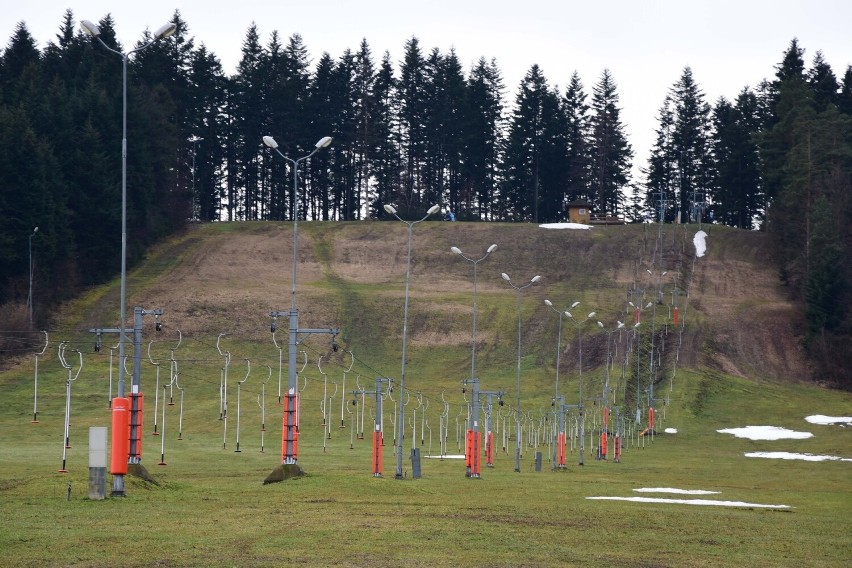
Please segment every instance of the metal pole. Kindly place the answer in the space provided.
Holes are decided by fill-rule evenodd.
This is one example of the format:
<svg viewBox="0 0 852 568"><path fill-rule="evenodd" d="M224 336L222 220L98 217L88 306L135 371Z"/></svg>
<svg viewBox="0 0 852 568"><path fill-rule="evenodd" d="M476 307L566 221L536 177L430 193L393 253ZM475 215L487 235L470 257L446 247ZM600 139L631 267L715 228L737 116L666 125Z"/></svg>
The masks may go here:
<svg viewBox="0 0 852 568"><path fill-rule="evenodd" d="M29 243L29 286L28 299L27 303L30 328L32 328L33 322L33 267L32 244L32 239L38 231L38 226L36 226L31 234L30 234L28 239Z"/></svg>
<svg viewBox="0 0 852 568"><path fill-rule="evenodd" d="M392 215L402 222L407 225L408 232L407 255L407 264L404 301L404 310L400 388L400 410L398 418L398 429L395 479L403 479L402 458L402 449L405 425L404 416L404 403L402 398L405 393L405 379L407 344L407 327L410 281L413 225L423 221L431 215L439 211L438 205L433 205L420 220L411 222L405 221L398 216L395 207L388 204L384 206L385 211Z"/></svg>
<svg viewBox="0 0 852 568"><path fill-rule="evenodd" d="M296 372L297 353L298 313L296 301L296 289L298 254L298 199L297 188L299 163L310 158L319 150L330 145L332 141L331 137L324 137L317 142L313 151L303 157L294 160L284 155L278 148L277 142L270 136L263 136L263 143L272 149L282 158L291 164L293 171L292 201L294 229L291 305L289 317L288 382L288 410L285 414L286 448L285 446L283 464L298 464L297 457L295 453L294 437L298 432L298 425L297 421L299 400L298 395L298 384Z"/></svg>
<svg viewBox="0 0 852 568"><path fill-rule="evenodd" d="M530 286L537 283L542 278L538 275L534 276L526 285L518 287L514 284L507 273L501 273L501 277L516 291L516 299L518 319L518 335L517 362L517 389L516 418L516 439L515 472L520 472L521 438L521 414L520 391L521 348L521 291Z"/></svg>
<svg viewBox="0 0 852 568"><path fill-rule="evenodd" d="M127 65L129 56L146 48L156 41L171 36L176 30L176 25L172 23L160 27L155 33L151 41L133 50L123 53L109 47L101 38L98 26L86 20L81 20L80 25L84 32L93 37L107 50L118 55L122 58L122 161L122 199L121 203L122 213L120 308L119 345L119 360L123 362L125 358L125 351L126 337L125 333L126 317L126 257L127 235ZM113 475L113 495L124 495L124 482L123 475ZM122 364L119 369L118 397L124 397L125 393L126 370Z"/></svg>

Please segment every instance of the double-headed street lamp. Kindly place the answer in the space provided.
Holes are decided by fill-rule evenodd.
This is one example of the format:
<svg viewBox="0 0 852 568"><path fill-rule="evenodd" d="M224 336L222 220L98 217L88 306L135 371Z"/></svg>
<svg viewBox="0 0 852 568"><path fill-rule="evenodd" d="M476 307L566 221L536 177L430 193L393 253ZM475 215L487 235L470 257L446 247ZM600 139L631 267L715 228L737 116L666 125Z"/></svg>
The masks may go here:
<svg viewBox="0 0 852 568"><path fill-rule="evenodd" d="M278 144L272 136L263 136L263 143L291 165L293 172L292 205L292 213L294 228L291 305L291 312L271 311L273 319L271 330L275 333L277 316L289 315L288 366L288 388L284 413L284 425L282 433L282 460L285 465L297 465L298 426L299 402L297 372L297 337L299 332L312 333L328 333L335 334L338 330L302 329L298 328L298 313L296 299L296 292L298 249L298 196L297 189L299 164L313 156L320 149L328 147L332 142L332 137L326 136L317 141L314 150L304 157L293 159L283 154L278 148Z"/></svg>
<svg viewBox="0 0 852 568"><path fill-rule="evenodd" d="M39 230L37 225L29 236L29 288L27 304L30 328L32 328L33 320L33 267L32 244L32 239Z"/></svg>
<svg viewBox="0 0 852 568"><path fill-rule="evenodd" d="M636 399L636 413L635 420L638 425L641 421L641 384L640 363L641 359L640 342L641 337L638 328L641 322L641 312L648 308L652 307L652 302L648 302L645 306L637 305L632 302L628 301L629 306L634 309L634 328L637 333L636 353L637 363L637 376Z"/></svg>
<svg viewBox="0 0 852 568"><path fill-rule="evenodd" d="M391 204L385 204L384 209L388 214L392 215L401 222L407 225L408 231L407 258L407 265L405 286L404 309L400 387L400 411L398 417L398 422L396 466L395 479L403 479L402 456L403 433L405 425L404 416L404 410L405 404L403 399L405 388L406 354L407 338L407 324L409 297L409 290L411 266L412 238L413 226L425 220L430 216L440 211L440 207L436 204L429 208L424 216L416 221L405 221L397 214L397 210Z"/></svg>
<svg viewBox="0 0 852 568"><path fill-rule="evenodd" d="M520 472L520 462L521 448L520 444L521 434L521 408L520 381L521 359L521 292L525 289L539 282L542 277L538 275L534 276L529 282L522 286L515 285L507 273L501 273L501 277L516 291L516 296L518 323L517 369L517 381L516 422L517 426L516 433L516 439L515 472Z"/></svg>
<svg viewBox="0 0 852 568"><path fill-rule="evenodd" d="M493 252L497 249L497 245L492 243L488 248L483 256L478 259L474 259L467 256L456 246L451 247L451 251L466 260L473 264L473 317L472 340L471 369L470 379L476 378L475 366L476 344L477 303L477 269L478 263L484 260Z"/></svg>
<svg viewBox="0 0 852 568"><path fill-rule="evenodd" d="M578 352L579 396L579 414L580 430L579 435L580 439L579 444L579 465L584 465L583 457L584 443L584 425L583 404L582 353L582 341L581 326L588 321L595 317L596 312L592 311L583 319L576 319L570 312L566 311L565 315L575 323L577 328L578 342ZM572 309L580 304L579 300L572 304Z"/></svg>
<svg viewBox="0 0 852 568"><path fill-rule="evenodd" d="M298 238L298 199L297 195L298 169L299 163L310 158L318 151L323 148L330 146L333 140L331 136L326 136L317 141L314 150L309 154L303 157L296 159L292 159L283 154L278 148L278 144L272 136L264 136L263 139L264 144L275 151L282 158L291 164L293 171L292 207L293 209L292 213L294 225L294 242L293 265L292 296L292 309L296 310L296 285Z"/></svg>
<svg viewBox="0 0 852 568"><path fill-rule="evenodd" d="M555 470L557 466L564 467L565 424L564 423L564 397L560 398L558 391L559 387L559 372L561 361L561 341L562 319L568 312L556 309L548 298L543 301L550 309L559 314L557 346L556 357L556 369L555 390L553 402L555 412L558 417L558 431L556 437L556 442L553 448L554 454L552 463ZM572 308L578 304L576 301Z"/></svg>
<svg viewBox="0 0 852 568"><path fill-rule="evenodd" d="M477 269L478 263L482 261L498 248L496 244L492 244L488 248L483 256L478 259L474 259L467 256L456 246L451 247L451 251L473 264L473 315L471 369L470 380L473 385L472 403L473 403L472 411L469 418L468 431L472 433L473 440L478 440L479 399L480 395L479 383L475 370L476 338L477 306ZM479 477L478 469L479 459L478 454L474 455L474 451L478 451L478 442L476 442L471 449L471 454L473 458L473 471L468 471L468 476Z"/></svg>
<svg viewBox="0 0 852 568"><path fill-rule="evenodd" d="M127 232L127 67L129 56L148 47L157 41L168 37L174 34L176 30L176 23L166 23L155 31L151 40L135 49L123 53L108 46L102 39L99 27L91 21L81 20L80 25L85 33L94 38L108 51L122 57L122 146L121 150L122 160L122 216L120 308L119 345L119 376L117 397L122 398L125 394L126 371L124 366L125 358L125 346L127 341L125 333L126 305L126 264ZM112 494L117 495L124 495L124 483L123 474L114 474ZM133 376L133 386L138 390L138 376Z"/></svg>

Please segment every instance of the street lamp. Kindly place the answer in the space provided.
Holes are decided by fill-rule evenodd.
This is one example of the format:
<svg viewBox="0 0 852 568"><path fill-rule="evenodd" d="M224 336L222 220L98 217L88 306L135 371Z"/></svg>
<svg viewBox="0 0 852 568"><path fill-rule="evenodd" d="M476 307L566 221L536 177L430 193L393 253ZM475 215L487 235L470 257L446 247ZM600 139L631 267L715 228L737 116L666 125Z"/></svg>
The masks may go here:
<svg viewBox="0 0 852 568"><path fill-rule="evenodd" d="M641 385L640 362L641 357L640 342L641 337L639 333L638 327L641 322L641 312L653 305L652 302L648 302L645 306L638 306L629 301L628 303L634 310L634 316L635 322L634 327L637 333L636 353L637 363L636 411L635 421L638 425L641 420Z"/></svg>
<svg viewBox="0 0 852 568"><path fill-rule="evenodd" d="M38 226L36 226L31 234L30 234L28 239L29 243L29 288L27 304L28 310L30 328L32 328L33 320L33 295L32 291L33 285L33 268L32 245L32 239L38 231Z"/></svg>
<svg viewBox="0 0 852 568"><path fill-rule="evenodd" d="M407 266L405 286L404 309L400 387L400 411L398 417L397 452L397 459L395 479L403 479L402 460L402 442L405 423L404 418L404 410L405 404L403 400L405 385L406 353L407 339L407 324L409 297L409 288L411 267L412 235L413 226L423 221L432 215L440 211L440 207L436 204L429 208L424 216L416 221L405 221L397 214L397 210L391 204L385 204L383 210L408 226Z"/></svg>
<svg viewBox="0 0 852 568"><path fill-rule="evenodd" d="M477 309L477 269L478 263L482 261L498 248L496 244L491 244L482 257L478 259L474 259L467 256L457 247L451 247L451 251L473 264L473 274L474 278L473 295L473 315L471 368L470 379L473 385L473 393L472 397L473 407L469 417L468 431L471 432L474 440L478 440L479 399L480 395L479 383L475 371L476 335ZM468 471L468 474L478 478L478 453L474 459L474 472ZM477 442L471 450L473 456L473 450L479 446Z"/></svg>
<svg viewBox="0 0 852 568"><path fill-rule="evenodd" d="M516 406L517 418L516 441L515 472L520 472L520 458L521 450L520 446L521 430L521 414L520 391L521 348L521 292L528 287L539 282L542 277L538 275L534 276L528 283L522 286L515 285L507 273L501 273L501 277L516 291L516 298L518 321L518 336L517 359L517 397Z"/></svg>
<svg viewBox="0 0 852 568"><path fill-rule="evenodd" d="M497 244L492 244L486 251L485 255L476 260L467 256L457 247L451 247L451 251L473 264L473 317L472 340L471 370L470 379L476 378L475 367L476 341L477 304L477 269L478 263L482 261L497 249Z"/></svg>
<svg viewBox="0 0 852 568"><path fill-rule="evenodd" d="M565 315L573 321L574 321L577 327L578 343L578 352L579 396L579 402L578 407L580 423L579 442L579 465L584 465L583 457L584 443L584 427L583 404L582 360L582 344L581 325L595 317L596 312L592 311L583 319L579 320L573 317L571 313L566 310ZM572 305L572 309L578 306L581 302L575 301Z"/></svg>
<svg viewBox="0 0 852 568"><path fill-rule="evenodd" d="M289 315L290 329L288 345L288 390L284 415L284 425L282 433L282 445L283 461L285 465L297 465L297 448L299 401L296 367L297 359L297 336L300 331L311 333L335 333L335 330L314 330L308 329L300 330L298 326L298 314L296 300L296 288L298 249L298 199L297 188L299 163L311 157L318 151L329 146L332 142L332 138L327 135L316 142L314 150L305 156L294 160L284 155L278 148L278 144L272 136L264 136L263 141L266 146L274 150L281 158L290 163L293 171L292 206L292 212L294 227L291 305L291 312L271 312L274 318L280 315ZM275 318L271 330L275 332Z"/></svg>
<svg viewBox="0 0 852 568"><path fill-rule="evenodd" d="M194 222L200 221L200 210L201 206L199 197L196 191L196 163L197 143L204 140L204 138L193 135L189 140L193 144L192 167L192 216L191 220Z"/></svg>
<svg viewBox="0 0 852 568"><path fill-rule="evenodd" d="M603 393L603 405L602 436L609 436L609 389L610 373L612 364L611 353L611 337L614 332L624 329L624 323L620 321L616 321L617 325L613 330L607 330L602 322L598 320L597 324L607 335L607 354L605 372L605 377ZM606 454L604 451L601 459L606 459Z"/></svg>
<svg viewBox="0 0 852 568"><path fill-rule="evenodd" d="M102 39L99 27L91 21L82 20L79 25L85 33L94 38L108 51L122 57L122 156L122 205L121 266L119 346L119 374L117 398L124 398L125 392L126 370L124 366L126 338L125 332L126 306L126 260L127 236L127 84L127 67L129 56L148 47L157 41L168 37L174 34L176 30L176 23L166 23L155 31L150 41L132 50L123 53L108 46ZM124 474L113 475L113 484L112 495L124 495ZM132 377L133 387L138 388L138 377Z"/></svg>
<svg viewBox="0 0 852 568"><path fill-rule="evenodd" d="M554 470L557 466L564 467L564 453L561 452L564 448L564 434L565 430L564 419L564 398L560 399L558 391L559 385L559 370L561 362L561 339L562 321L563 315L568 312L557 310L549 299L545 299L544 302L548 307L559 315L558 334L556 356L556 368L555 391L553 402L555 413L559 418L558 423L558 430L553 448L554 452L553 465Z"/></svg>
<svg viewBox="0 0 852 568"><path fill-rule="evenodd" d="M305 156L294 160L284 155L278 148L278 144L272 136L264 136L263 139L264 144L278 153L280 157L287 161L291 164L293 171L293 191L292 200L294 228L293 278L292 283L292 309L296 310L296 282L298 239L298 204L297 199L298 167L300 162L308 159L321 149L330 146L333 140L331 136L326 136L317 141L314 150L309 154Z"/></svg>

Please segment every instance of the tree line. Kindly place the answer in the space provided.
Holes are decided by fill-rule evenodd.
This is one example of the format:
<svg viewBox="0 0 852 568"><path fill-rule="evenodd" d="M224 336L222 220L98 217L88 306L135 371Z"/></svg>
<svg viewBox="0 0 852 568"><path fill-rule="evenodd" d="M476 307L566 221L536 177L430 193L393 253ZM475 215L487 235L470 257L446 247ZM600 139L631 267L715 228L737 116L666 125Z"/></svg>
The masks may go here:
<svg viewBox="0 0 852 568"><path fill-rule="evenodd" d="M830 367L828 354L844 346L851 356L852 319L849 313L852 125L852 66L838 79L819 51L806 66L803 49L792 39L772 78L744 88L733 98L708 102L687 66L660 105L654 147L638 180L632 176L634 153L621 120L617 81L605 68L589 91L575 71L565 89L550 84L537 64L532 64L510 99L497 61L480 58L466 73L454 50L425 49L414 36L405 43L402 60L374 56L366 39L336 58L324 52L314 65L298 33L285 40L274 31L264 43L254 24L246 32L236 73L227 76L217 56L189 34L189 25L174 12L175 34L127 57L128 263L137 262L148 246L193 222L291 219L352 220L384 217L383 205L391 203L404 215L415 216L437 202L461 220L536 222L564 221L567 202L587 202L597 214L622 216L629 222L663 218L665 222L695 220L766 231L774 239L779 275L806 310L808 348ZM81 32L71 10L65 12L55 39L41 51L22 21L0 55L0 304L20 304L27 294L31 242L39 291L36 321L46 320L48 306L119 272L121 213L122 59ZM261 143L263 135L274 135L283 154L293 159L308 155L322 136L333 136L334 144L300 165L295 203L291 165ZM110 15L97 22L104 42L123 54L153 39L147 31L131 49L120 45Z"/></svg>

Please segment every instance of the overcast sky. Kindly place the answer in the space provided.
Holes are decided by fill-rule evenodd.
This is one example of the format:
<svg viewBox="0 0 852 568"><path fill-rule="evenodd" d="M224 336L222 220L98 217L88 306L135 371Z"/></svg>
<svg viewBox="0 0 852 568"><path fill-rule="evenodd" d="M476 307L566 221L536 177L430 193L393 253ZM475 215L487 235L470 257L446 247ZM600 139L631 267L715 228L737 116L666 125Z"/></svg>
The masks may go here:
<svg viewBox="0 0 852 568"><path fill-rule="evenodd" d="M3 8L3 47L9 41L18 22L24 21L41 48L54 39L66 9L71 8L75 18L96 21L111 13L119 39L125 47L135 43L145 29L155 30L179 10L198 46L202 43L219 58L228 74L234 73L248 27L255 21L265 45L275 29L284 41L295 33L300 33L314 63L324 51L337 59L347 47L356 51L363 37L367 39L377 64L386 50L399 65L406 41L416 35L426 55L434 47L445 53L454 47L466 71L482 56L496 59L502 72L510 104L518 85L532 64L539 64L551 86L558 85L563 93L573 71L577 70L589 94L605 68L609 68L618 86L623 123L635 153L635 165L644 166L653 142L657 113L669 88L678 80L684 67L691 66L696 81L712 105L720 95L732 100L744 86L755 86L762 78L771 78L791 39L797 37L808 65L819 49L840 79L852 60L852 0L616 0L576 3L569 0L430 0L414 4L403 0L317 0L313 1L257 0L242 2L211 0L124 2L88 0L5 0Z"/></svg>

